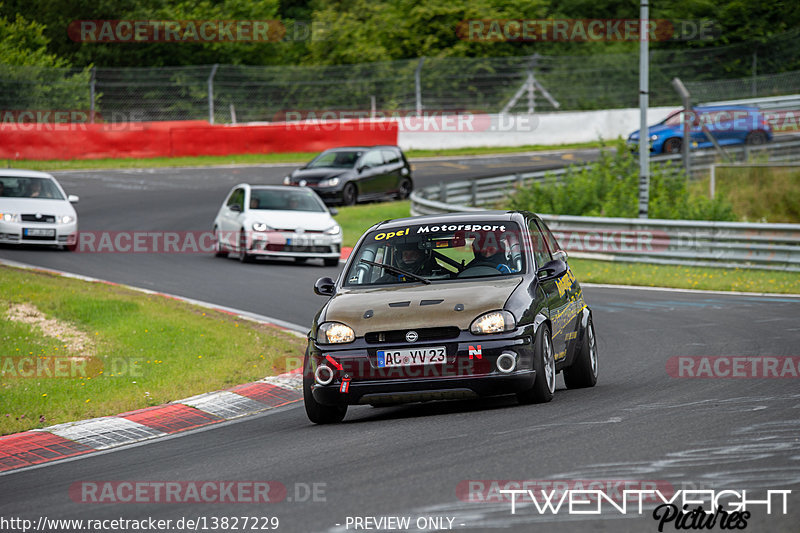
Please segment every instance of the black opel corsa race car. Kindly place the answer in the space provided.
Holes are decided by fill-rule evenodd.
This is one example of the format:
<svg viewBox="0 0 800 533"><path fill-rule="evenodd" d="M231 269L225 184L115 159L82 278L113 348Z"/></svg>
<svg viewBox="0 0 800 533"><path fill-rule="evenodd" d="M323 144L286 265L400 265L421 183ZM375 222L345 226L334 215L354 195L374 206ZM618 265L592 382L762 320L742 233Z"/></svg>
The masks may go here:
<svg viewBox="0 0 800 533"><path fill-rule="evenodd" d="M316 316L309 335L303 378L305 409L313 423L333 423L342 421L350 404L376 405L515 394L521 403L549 402L553 396L557 371L563 371L567 388L593 387L597 379L597 350L590 309L558 243L541 219L529 212L484 212L404 218L376 224L361 237L337 281L323 277L316 282L315 293L331 297Z"/></svg>

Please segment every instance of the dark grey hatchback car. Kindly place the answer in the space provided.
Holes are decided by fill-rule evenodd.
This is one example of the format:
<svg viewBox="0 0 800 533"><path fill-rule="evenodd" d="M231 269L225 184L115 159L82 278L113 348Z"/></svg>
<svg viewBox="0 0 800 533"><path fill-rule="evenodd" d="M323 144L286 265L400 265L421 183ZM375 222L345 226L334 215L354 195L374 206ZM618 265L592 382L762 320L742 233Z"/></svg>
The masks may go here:
<svg viewBox="0 0 800 533"><path fill-rule="evenodd" d="M413 189L411 166L398 146L342 147L326 150L313 159L310 163L294 171L284 178L284 184L306 186L314 189L326 204L353 205L360 201L390 198L406 199Z"/></svg>

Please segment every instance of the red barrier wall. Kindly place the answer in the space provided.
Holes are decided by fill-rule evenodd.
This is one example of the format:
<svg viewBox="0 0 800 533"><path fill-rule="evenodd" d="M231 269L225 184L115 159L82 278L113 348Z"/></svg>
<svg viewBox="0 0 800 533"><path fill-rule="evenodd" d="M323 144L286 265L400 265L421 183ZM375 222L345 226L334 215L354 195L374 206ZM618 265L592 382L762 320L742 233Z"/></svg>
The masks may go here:
<svg viewBox="0 0 800 533"><path fill-rule="evenodd" d="M355 145L397 144L398 123L387 121L360 122L282 123L259 125L211 125L203 121L177 121L173 122L140 122L97 124L0 124L0 158L41 160L62 159L135 158L287 152L317 152L334 146Z"/></svg>

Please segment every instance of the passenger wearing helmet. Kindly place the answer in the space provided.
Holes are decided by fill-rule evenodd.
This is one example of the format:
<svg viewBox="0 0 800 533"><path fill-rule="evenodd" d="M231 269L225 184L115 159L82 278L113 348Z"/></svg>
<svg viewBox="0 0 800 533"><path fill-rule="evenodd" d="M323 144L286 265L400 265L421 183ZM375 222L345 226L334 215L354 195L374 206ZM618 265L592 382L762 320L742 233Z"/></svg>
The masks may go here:
<svg viewBox="0 0 800 533"><path fill-rule="evenodd" d="M504 274L513 272L512 268L507 264L507 260L503 246L503 232L496 231L494 232L480 232L474 239L472 244L474 259L466 265L466 269L474 267L488 267L493 268Z"/></svg>

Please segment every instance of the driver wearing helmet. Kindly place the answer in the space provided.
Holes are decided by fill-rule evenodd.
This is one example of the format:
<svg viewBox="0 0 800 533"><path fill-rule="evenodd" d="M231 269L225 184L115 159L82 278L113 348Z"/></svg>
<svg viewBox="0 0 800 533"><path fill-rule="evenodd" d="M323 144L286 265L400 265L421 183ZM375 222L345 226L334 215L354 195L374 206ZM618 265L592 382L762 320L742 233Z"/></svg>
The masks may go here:
<svg viewBox="0 0 800 533"><path fill-rule="evenodd" d="M413 243L400 243L395 246L394 257L394 265L399 268L405 271L418 276L429 277L433 275L437 270L441 270L433 257L431 250L419 247L419 243ZM388 273L378 280L379 282L406 281L416 281L412 278L401 274Z"/></svg>
<svg viewBox="0 0 800 533"><path fill-rule="evenodd" d="M478 267L488 267L493 268L504 274L513 272L512 268L507 264L507 260L503 246L503 232L499 231L478 233L472 243L474 259L467 264L465 268Z"/></svg>

